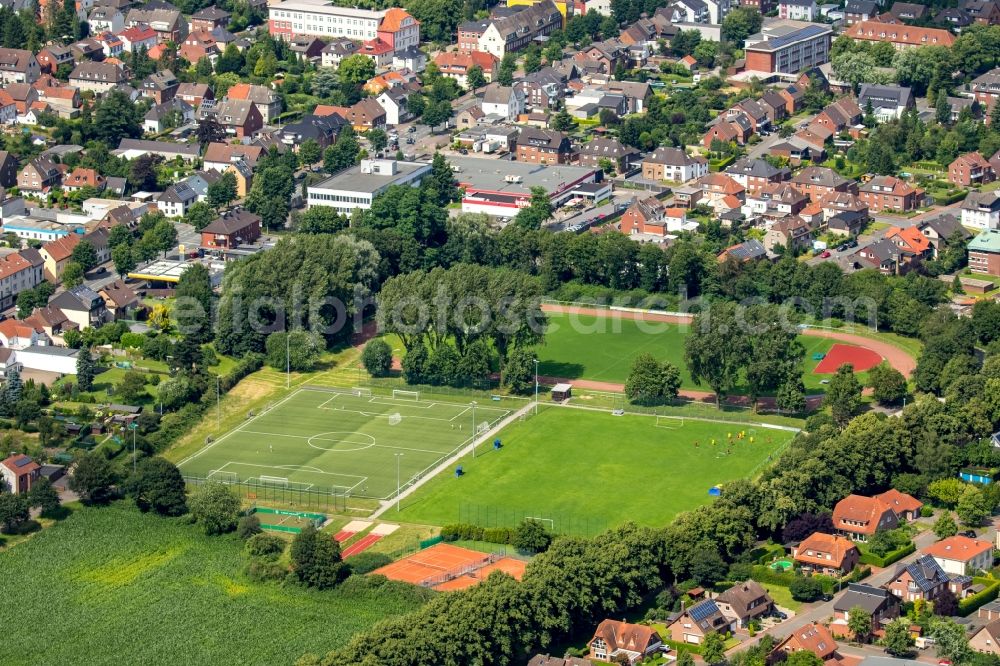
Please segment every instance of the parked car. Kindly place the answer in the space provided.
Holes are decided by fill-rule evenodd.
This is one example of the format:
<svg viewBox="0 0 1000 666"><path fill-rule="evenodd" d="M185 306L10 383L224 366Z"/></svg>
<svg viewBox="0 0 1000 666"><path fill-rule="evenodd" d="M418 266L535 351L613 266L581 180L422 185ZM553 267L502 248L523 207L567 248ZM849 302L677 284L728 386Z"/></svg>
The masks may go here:
<svg viewBox="0 0 1000 666"><path fill-rule="evenodd" d="M783 612L778 610L774 610L771 615L775 618L781 620L787 620L788 618L787 614Z"/></svg>
<svg viewBox="0 0 1000 666"><path fill-rule="evenodd" d="M977 538L977 533L973 530L967 530L960 533L961 535L972 539Z"/></svg>
<svg viewBox="0 0 1000 666"><path fill-rule="evenodd" d="M824 602L829 602L833 600L833 595L827 594L825 593L820 596L820 599Z"/></svg>
<svg viewBox="0 0 1000 666"><path fill-rule="evenodd" d="M415 133L416 131L416 127L411 125L408 129L407 132L410 133Z"/></svg>
<svg viewBox="0 0 1000 666"><path fill-rule="evenodd" d="M831 256L831 252L828 250L824 250L820 255L821 258L827 258Z"/></svg>
<svg viewBox="0 0 1000 666"><path fill-rule="evenodd" d="M412 137L408 137L406 140L406 144L414 144L415 142L413 138Z"/></svg>
<svg viewBox="0 0 1000 666"><path fill-rule="evenodd" d="M459 154L466 155L468 155L468 149L465 148L461 148L458 150Z"/></svg>

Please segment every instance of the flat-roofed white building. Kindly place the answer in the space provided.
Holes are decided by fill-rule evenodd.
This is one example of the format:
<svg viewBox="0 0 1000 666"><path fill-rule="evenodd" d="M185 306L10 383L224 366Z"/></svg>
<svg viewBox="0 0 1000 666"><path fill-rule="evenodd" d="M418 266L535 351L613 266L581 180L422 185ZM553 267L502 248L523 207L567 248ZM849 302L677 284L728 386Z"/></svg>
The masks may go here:
<svg viewBox="0 0 1000 666"><path fill-rule="evenodd" d="M431 171L431 164L383 159L362 160L360 165L348 168L307 189L307 207L326 206L348 215L355 209L370 209L374 198L392 185L406 185L417 186L423 177Z"/></svg>

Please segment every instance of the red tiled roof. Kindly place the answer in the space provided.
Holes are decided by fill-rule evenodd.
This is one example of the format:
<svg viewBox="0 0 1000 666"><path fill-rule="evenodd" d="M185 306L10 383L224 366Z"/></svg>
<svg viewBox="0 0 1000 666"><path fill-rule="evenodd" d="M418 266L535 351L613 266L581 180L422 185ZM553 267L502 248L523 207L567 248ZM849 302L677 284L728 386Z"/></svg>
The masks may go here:
<svg viewBox="0 0 1000 666"><path fill-rule="evenodd" d="M905 512L917 513L922 509L923 503L908 494L899 491L893 488L875 496L879 500L888 505L899 515Z"/></svg>
<svg viewBox="0 0 1000 666"><path fill-rule="evenodd" d="M410 14L403 9L399 8L390 8L384 16L378 28L379 31L392 32L396 32L401 28L403 21L408 18L413 19L416 24L416 20Z"/></svg>
<svg viewBox="0 0 1000 666"><path fill-rule="evenodd" d="M836 568L841 568L848 553L856 548L853 542L843 537L827 534L820 532L815 532L800 543L793 558L797 561ZM809 550L830 554L832 559L806 554Z"/></svg>
<svg viewBox="0 0 1000 666"><path fill-rule="evenodd" d="M951 33L943 29L928 28L906 25L894 25L871 21L862 21L848 28L844 34L852 38L873 41L883 41L910 46L925 46L929 45L950 46L954 44L955 38Z"/></svg>
<svg viewBox="0 0 1000 666"><path fill-rule="evenodd" d="M988 541L979 540L960 535L956 535L942 540L923 549L923 553L936 558L967 562L987 551L992 551L994 545Z"/></svg>
<svg viewBox="0 0 1000 666"><path fill-rule="evenodd" d="M833 521L836 528L852 532L864 534L873 534L878 527L880 518L887 511L891 511L890 507L876 498L857 495L852 494L838 502L833 511ZM841 525L843 520L865 523L864 525Z"/></svg>

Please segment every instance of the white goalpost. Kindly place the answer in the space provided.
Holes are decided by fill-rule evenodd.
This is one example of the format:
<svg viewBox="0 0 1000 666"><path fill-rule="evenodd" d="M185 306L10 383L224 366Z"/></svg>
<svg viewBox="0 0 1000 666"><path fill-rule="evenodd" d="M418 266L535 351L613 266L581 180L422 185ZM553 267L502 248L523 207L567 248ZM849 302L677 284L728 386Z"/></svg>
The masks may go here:
<svg viewBox="0 0 1000 666"><path fill-rule="evenodd" d="M419 391L393 389L392 394L392 399L419 401Z"/></svg>
<svg viewBox="0 0 1000 666"><path fill-rule="evenodd" d="M402 420L402 415L398 413L393 414L389 415L388 420L389 425L398 425Z"/></svg>
<svg viewBox="0 0 1000 666"><path fill-rule="evenodd" d="M259 480L262 485L277 487L288 488L289 486L289 482L287 477L260 475Z"/></svg>
<svg viewBox="0 0 1000 666"><path fill-rule="evenodd" d="M664 416L658 415L656 418L656 427L670 429L679 429L683 427L684 423L683 417L669 416Z"/></svg>
<svg viewBox="0 0 1000 666"><path fill-rule="evenodd" d="M217 468L216 470L212 470L207 474L206 479L226 484L238 483L238 477L235 472L219 470Z"/></svg>
<svg viewBox="0 0 1000 666"><path fill-rule="evenodd" d="M354 387L353 386L352 390L355 395L359 397L372 397L372 391L370 388Z"/></svg>
<svg viewBox="0 0 1000 666"><path fill-rule="evenodd" d="M482 421L476 425L476 433L477 435L487 431L490 429L491 425L489 421Z"/></svg>

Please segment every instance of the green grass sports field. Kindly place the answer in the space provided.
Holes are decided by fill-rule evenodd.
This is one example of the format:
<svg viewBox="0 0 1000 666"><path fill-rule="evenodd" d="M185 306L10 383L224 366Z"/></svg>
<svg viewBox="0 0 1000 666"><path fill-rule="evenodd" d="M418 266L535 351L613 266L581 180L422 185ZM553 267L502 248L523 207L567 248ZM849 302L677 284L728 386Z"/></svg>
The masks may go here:
<svg viewBox="0 0 1000 666"><path fill-rule="evenodd" d="M461 402L422 400L414 392L393 392L396 397L303 388L263 412L247 418L243 424L178 463L183 474L228 482L238 481L298 490L382 499L395 493L397 485L397 453L401 484L428 470L449 454L470 442L474 433L505 417L511 410L497 403L472 405L470 400Z"/></svg>
<svg viewBox="0 0 1000 666"><path fill-rule="evenodd" d="M625 415L545 405L536 416L509 426L500 434L504 448L460 460L465 474L460 479L451 474L439 475L403 501L400 521L440 525L458 522L462 505L493 506L498 512L511 511L539 518L556 514L599 519L612 526L628 519L644 525L664 525L679 512L710 502L709 489L714 485L748 476L765 464L770 456L792 439L792 432L744 424L732 424L694 420L670 421L651 416ZM735 436L742 429L747 437L728 446L728 434Z"/></svg>
<svg viewBox="0 0 1000 666"><path fill-rule="evenodd" d="M710 390L706 385L698 386L691 380L684 358L684 342L687 334L682 327L656 322L643 323L622 317L596 317L588 315L547 314L549 325L544 344L537 349L540 373L547 376L573 379L577 378L619 383L626 381L633 359L641 353L649 353L661 361L668 361L680 370L683 388ZM820 392L824 388L820 382L829 376L813 374L817 362L811 358L816 353L826 353L836 341L819 337L797 336L806 351L803 363L803 378L806 388L811 392ZM864 376L859 372L859 378L864 382Z"/></svg>

